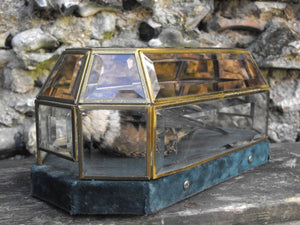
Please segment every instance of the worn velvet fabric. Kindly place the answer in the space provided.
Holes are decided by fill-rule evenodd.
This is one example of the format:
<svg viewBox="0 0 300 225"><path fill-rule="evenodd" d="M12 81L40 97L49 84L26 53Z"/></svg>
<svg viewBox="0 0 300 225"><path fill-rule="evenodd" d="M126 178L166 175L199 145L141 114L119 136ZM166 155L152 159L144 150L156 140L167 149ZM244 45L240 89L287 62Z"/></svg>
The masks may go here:
<svg viewBox="0 0 300 225"><path fill-rule="evenodd" d="M67 167L61 166L59 170L43 165L44 166L33 165L31 173L31 194L36 197L65 210L71 214L146 214L153 213L212 186L268 161L269 157L269 144L267 140L253 146L197 166L188 170L154 180L144 181L108 181L80 180L75 176L70 174ZM189 189L184 189L184 182L189 180L190 184ZM251 154L253 160L251 163L247 160Z"/></svg>

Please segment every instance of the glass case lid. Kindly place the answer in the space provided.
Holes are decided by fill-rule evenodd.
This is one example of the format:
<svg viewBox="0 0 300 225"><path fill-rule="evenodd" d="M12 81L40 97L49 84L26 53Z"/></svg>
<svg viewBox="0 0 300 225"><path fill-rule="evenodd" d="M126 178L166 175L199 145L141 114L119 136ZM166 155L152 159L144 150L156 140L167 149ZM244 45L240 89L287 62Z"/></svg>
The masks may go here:
<svg viewBox="0 0 300 225"><path fill-rule="evenodd" d="M178 97L185 99L210 94L214 95L225 92L242 92L248 89L262 89L266 90L268 87L253 59L248 51L240 49L171 49L167 48L153 49L149 48L137 49L121 49L92 48L88 49L70 49L65 51L58 61L45 84L42 88L38 98L54 99L58 101L65 101L77 104L78 100L80 104L92 104L96 103L119 104L145 104L168 101L177 101Z"/></svg>
<svg viewBox="0 0 300 225"><path fill-rule="evenodd" d="M253 88L258 88L264 86L266 84L249 52L243 50L207 49L209 50L202 49L196 50L194 49L189 52L188 50L170 50L166 49L165 52L148 50L143 51L144 55L153 62L158 83L154 88L159 91L154 95L155 99L162 99L192 95L196 96L213 93L220 93L226 91L238 91ZM146 69L150 70L145 65Z"/></svg>

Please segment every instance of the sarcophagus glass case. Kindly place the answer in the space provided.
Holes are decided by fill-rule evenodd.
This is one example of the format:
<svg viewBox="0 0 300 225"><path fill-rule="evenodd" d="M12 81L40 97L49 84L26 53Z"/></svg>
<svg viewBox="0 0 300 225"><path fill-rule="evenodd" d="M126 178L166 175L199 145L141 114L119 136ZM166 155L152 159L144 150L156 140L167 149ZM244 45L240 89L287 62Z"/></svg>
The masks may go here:
<svg viewBox="0 0 300 225"><path fill-rule="evenodd" d="M182 189L183 196L156 205L150 201L148 207L142 214L156 211L181 199L268 160L267 132L269 88L249 52L241 49L112 49L93 48L89 49L68 49L62 54L38 95L36 101L37 141L38 139L38 164L35 169L42 165L55 170L61 170L64 176L71 176L76 180L87 181L134 181L153 186L161 181L176 178ZM189 193L185 193L199 179L203 179L209 183L197 186ZM128 213L120 209L109 212L104 209L88 213ZM202 178L190 178L198 173L202 174ZM211 175L214 171L218 171L218 175ZM48 175L54 171L46 171ZM134 210L133 214L140 214ZM76 213L85 213L80 210ZM185 178L182 174L187 174Z"/></svg>

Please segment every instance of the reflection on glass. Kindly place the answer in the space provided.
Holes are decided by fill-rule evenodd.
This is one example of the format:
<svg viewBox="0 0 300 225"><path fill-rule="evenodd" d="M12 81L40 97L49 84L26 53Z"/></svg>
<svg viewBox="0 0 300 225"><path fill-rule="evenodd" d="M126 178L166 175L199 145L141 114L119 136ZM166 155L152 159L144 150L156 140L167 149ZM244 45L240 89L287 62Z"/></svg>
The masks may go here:
<svg viewBox="0 0 300 225"><path fill-rule="evenodd" d="M161 62L159 63L155 63L155 68L157 75L159 81L165 81L176 80L176 72L178 69L179 63L177 62Z"/></svg>
<svg viewBox="0 0 300 225"><path fill-rule="evenodd" d="M215 89L214 88L213 84L206 84L190 85L188 84L183 87L183 91L182 94L185 95L189 95L204 94L210 92L211 92Z"/></svg>
<svg viewBox="0 0 300 225"><path fill-rule="evenodd" d="M47 165L45 166L54 168L59 171L63 171L64 175L67 176L73 176L78 177L78 163L74 161L70 160L67 160L57 155L53 154L47 154L44 159L43 161L43 165Z"/></svg>
<svg viewBox="0 0 300 225"><path fill-rule="evenodd" d="M229 79L238 80L249 79L247 73L244 69L242 73L242 71L241 66L239 61L237 60L220 59L219 61L218 59L219 69L219 78L225 80L231 80ZM246 73L243 73L244 72Z"/></svg>
<svg viewBox="0 0 300 225"><path fill-rule="evenodd" d="M61 59L50 76L50 78L45 85L42 92L43 95L59 98L68 99L74 99L79 83L79 78L78 73L83 62L84 55L74 54L64 54Z"/></svg>
<svg viewBox="0 0 300 225"><path fill-rule="evenodd" d="M153 61L158 80L160 87L160 89L156 98L164 98L189 95L210 93L213 92L243 89L250 87L257 87L265 84L261 78L257 69L249 54L223 53L176 53L168 54L146 53L147 57Z"/></svg>
<svg viewBox="0 0 300 225"><path fill-rule="evenodd" d="M94 57L91 71L89 77L86 89L84 95L84 103L92 102L98 99L141 99L145 98L136 62L135 55L105 55L95 54Z"/></svg>
<svg viewBox="0 0 300 225"><path fill-rule="evenodd" d="M157 111L156 147L157 145L156 158L156 170L158 174L171 171L226 152L238 147L244 146L259 140L266 136L267 106L267 92L263 92L246 96L240 96L228 99L210 101L201 103L161 109Z"/></svg>
<svg viewBox="0 0 300 225"><path fill-rule="evenodd" d="M105 109L95 110L87 110L82 112L83 157L84 155L83 171L85 176L102 176L115 177L142 176L146 176L146 149L147 143L146 118L147 114L145 110L111 110Z"/></svg>
<svg viewBox="0 0 300 225"><path fill-rule="evenodd" d="M156 98L157 95L160 89L159 82L158 84L157 75L154 66L153 62L147 57L143 54L142 53L142 58L143 56L145 66L151 83L151 87L153 91L154 98Z"/></svg>
<svg viewBox="0 0 300 225"><path fill-rule="evenodd" d="M38 114L39 112L39 138L38 142L40 148L71 157L73 156L72 131L72 113L70 109L56 107L43 105L39 105Z"/></svg>
<svg viewBox="0 0 300 225"><path fill-rule="evenodd" d="M211 60L201 60L195 61L189 60L191 61L184 62L183 64L184 69L184 73L182 73L181 78L182 80L186 80L191 79L189 80L200 79L204 79L202 80L208 79L212 79L214 78L213 69L213 61Z"/></svg>

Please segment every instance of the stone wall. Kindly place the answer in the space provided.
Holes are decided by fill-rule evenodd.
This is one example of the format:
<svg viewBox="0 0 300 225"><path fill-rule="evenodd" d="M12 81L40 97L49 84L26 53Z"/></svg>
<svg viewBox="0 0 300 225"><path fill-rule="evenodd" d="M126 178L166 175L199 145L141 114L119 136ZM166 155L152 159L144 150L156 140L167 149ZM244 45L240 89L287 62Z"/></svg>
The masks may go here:
<svg viewBox="0 0 300 225"><path fill-rule="evenodd" d="M213 0L61 0L2 0L0 7L0 153L0 157L26 152L25 148L29 148L28 135L34 124L34 99L44 81L57 58L65 48L74 47L202 47L245 48L251 51L271 87L270 117L269 126L269 137L272 142L292 142L299 141L300 131L300 37L300 5L298 0L290 1L264 1L234 0L229 1Z"/></svg>

